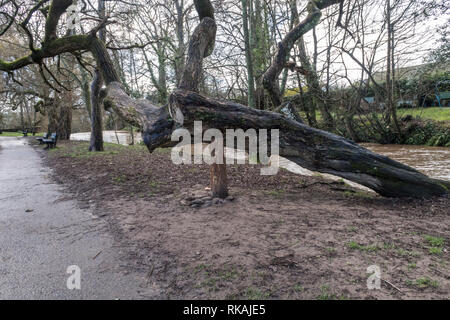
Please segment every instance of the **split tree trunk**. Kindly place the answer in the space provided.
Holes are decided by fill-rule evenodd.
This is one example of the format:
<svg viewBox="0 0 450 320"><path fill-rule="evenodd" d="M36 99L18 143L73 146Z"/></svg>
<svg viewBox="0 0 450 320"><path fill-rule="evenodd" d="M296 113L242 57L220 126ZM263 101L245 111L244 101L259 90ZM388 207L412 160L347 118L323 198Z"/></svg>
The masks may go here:
<svg viewBox="0 0 450 320"><path fill-rule="evenodd" d="M179 89L197 92L202 78L203 68L203 59L211 54L214 48L217 26L214 19L214 10L209 0L199 0L194 2L200 19L200 23L195 30L189 43L188 56L184 72L179 85ZM210 170L210 186L213 197L224 199L228 196L228 186L225 160L222 164L212 164ZM224 154L224 149L221 153Z"/></svg>

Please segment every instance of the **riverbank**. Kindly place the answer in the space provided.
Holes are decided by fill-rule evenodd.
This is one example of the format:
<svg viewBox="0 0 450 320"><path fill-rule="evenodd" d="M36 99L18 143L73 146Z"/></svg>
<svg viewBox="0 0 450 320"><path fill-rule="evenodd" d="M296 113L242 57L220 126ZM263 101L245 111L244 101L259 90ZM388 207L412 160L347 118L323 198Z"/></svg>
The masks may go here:
<svg viewBox="0 0 450 320"><path fill-rule="evenodd" d="M349 123L345 123L343 119L335 116L335 127L330 131L336 134L359 143L372 143L389 144L414 145L440 147L450 147L450 107L435 107L431 108L403 108L397 110L397 116L401 134L398 133L393 126L387 125L383 114L379 113L364 113L354 116ZM320 112L316 112L316 116L319 123L318 129L328 130L324 126ZM305 113L301 112L302 119L306 119Z"/></svg>
<svg viewBox="0 0 450 320"><path fill-rule="evenodd" d="M104 153L88 153L85 142L64 142L57 149L49 152L47 162L54 170L54 178L65 186L68 192L76 195L81 206L94 202L97 208L95 214L115 225L116 232L128 242L138 264L148 272L149 283L157 283L166 298L209 299L424 299L449 299L448 260L448 232L450 199L446 198L427 200L387 199L352 188L341 181L332 182L320 176L305 177L283 170L275 177L259 176L259 166L229 166L229 180L234 200L201 208L191 205L190 199L207 196L206 187L209 181L209 168L205 165L176 166L172 164L168 150L158 150L152 155L142 145L133 147L108 144ZM367 270L370 265L379 265L382 275L381 290L367 290Z"/></svg>
<svg viewBox="0 0 450 320"><path fill-rule="evenodd" d="M355 120L353 127L355 136L358 138L358 143L372 143L389 144L410 145L440 147L450 147L450 122L436 121L419 117L414 117L411 115L406 115L402 117L399 116L399 126L401 131L401 135L392 127L388 127L381 126L379 127L366 119L361 119ZM344 134L345 138L352 139L347 134L344 128L340 128L338 134Z"/></svg>
<svg viewBox="0 0 450 320"><path fill-rule="evenodd" d="M442 123L449 127L450 127L450 107L431 107L427 108L404 108L398 109L398 116L402 118L409 115L415 118L419 118L423 120L431 120Z"/></svg>

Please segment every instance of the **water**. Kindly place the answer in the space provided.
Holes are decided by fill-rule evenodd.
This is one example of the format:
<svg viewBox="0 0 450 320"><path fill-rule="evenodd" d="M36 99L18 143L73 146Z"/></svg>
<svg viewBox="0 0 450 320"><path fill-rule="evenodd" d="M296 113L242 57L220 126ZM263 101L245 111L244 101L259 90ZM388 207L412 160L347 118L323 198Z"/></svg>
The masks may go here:
<svg viewBox="0 0 450 320"><path fill-rule="evenodd" d="M131 134L126 131L117 131L117 133L114 131L103 131L103 138L104 142L117 144L128 145L132 144ZM90 141L90 132L85 132L83 133L77 133L71 134L70 140L75 141ZM136 145L138 143L143 140L140 133L135 133L135 137L134 141Z"/></svg>
<svg viewBox="0 0 450 320"><path fill-rule="evenodd" d="M390 145L368 144L362 144L362 146L369 149L374 152L387 156L395 160L415 168L428 176L439 179L450 180L450 148L421 146L401 145Z"/></svg>
<svg viewBox="0 0 450 320"><path fill-rule="evenodd" d="M393 159L415 168L428 176L439 179L450 180L450 148L445 148L421 146L396 145L362 144L362 146L380 154L385 155ZM117 138L120 144L127 145L131 144L132 139L130 133L125 131L121 131L117 132L117 137L115 131L104 131L104 141L110 143L118 143ZM303 168L292 162L286 159L280 157L280 167L284 168L294 173L311 176L315 173ZM90 137L90 132L85 133L71 134L71 140L78 141L89 141ZM142 139L140 133L135 133L135 143L139 143ZM323 175L334 180L338 178L328 175ZM230 153L230 149L226 151L227 157ZM349 184L354 184L349 182Z"/></svg>
<svg viewBox="0 0 450 320"><path fill-rule="evenodd" d="M376 153L384 155L412 167L429 176L429 177L446 180L450 181L450 148L406 145L391 145L369 144L360 144L364 147ZM284 158L280 158L280 166L294 173L310 176L315 174L315 173L303 168L292 162ZM355 187L362 188L368 190L368 189L355 183L346 180L346 183ZM335 180L340 178L327 174L321 174L330 179Z"/></svg>

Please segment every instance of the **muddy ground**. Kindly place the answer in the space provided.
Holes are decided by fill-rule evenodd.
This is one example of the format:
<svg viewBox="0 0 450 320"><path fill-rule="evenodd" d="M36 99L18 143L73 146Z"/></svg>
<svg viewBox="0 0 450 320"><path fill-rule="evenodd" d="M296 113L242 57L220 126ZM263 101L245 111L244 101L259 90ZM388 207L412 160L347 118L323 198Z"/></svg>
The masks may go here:
<svg viewBox="0 0 450 320"><path fill-rule="evenodd" d="M79 200L80 206L94 206L97 214L110 222L114 227L117 240L126 243L134 253L130 258L130 268L136 268L147 274L148 285L162 287L165 293L162 299L450 299L449 263L448 259L450 198L441 198L429 200L387 199L351 187L342 182L330 182L319 175L312 177L299 176L283 170L276 176L260 176L259 166L229 166L229 182L234 200L205 207L195 204L196 199L208 196L209 168L204 165L172 165L169 150L158 150L151 155L143 146L132 147L108 145L104 153L86 153L88 145L82 142L68 142L60 144L58 149L41 153L54 170L54 178L67 187L68 196L73 195ZM381 267L381 290L367 290L368 267L373 265Z"/></svg>

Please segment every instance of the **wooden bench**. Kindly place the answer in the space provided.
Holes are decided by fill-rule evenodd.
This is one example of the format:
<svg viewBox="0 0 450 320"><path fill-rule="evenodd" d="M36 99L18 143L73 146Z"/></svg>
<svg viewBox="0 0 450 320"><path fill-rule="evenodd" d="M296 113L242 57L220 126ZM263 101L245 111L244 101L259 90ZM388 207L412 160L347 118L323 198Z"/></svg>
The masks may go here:
<svg viewBox="0 0 450 320"><path fill-rule="evenodd" d="M50 137L50 138L42 140L43 144L47 144L47 149L54 148L56 147L57 141L57 135L56 133L52 133Z"/></svg>
<svg viewBox="0 0 450 320"><path fill-rule="evenodd" d="M37 142L38 140L40 144L44 144L43 140L48 138L48 133L46 133L41 137L36 138Z"/></svg>

